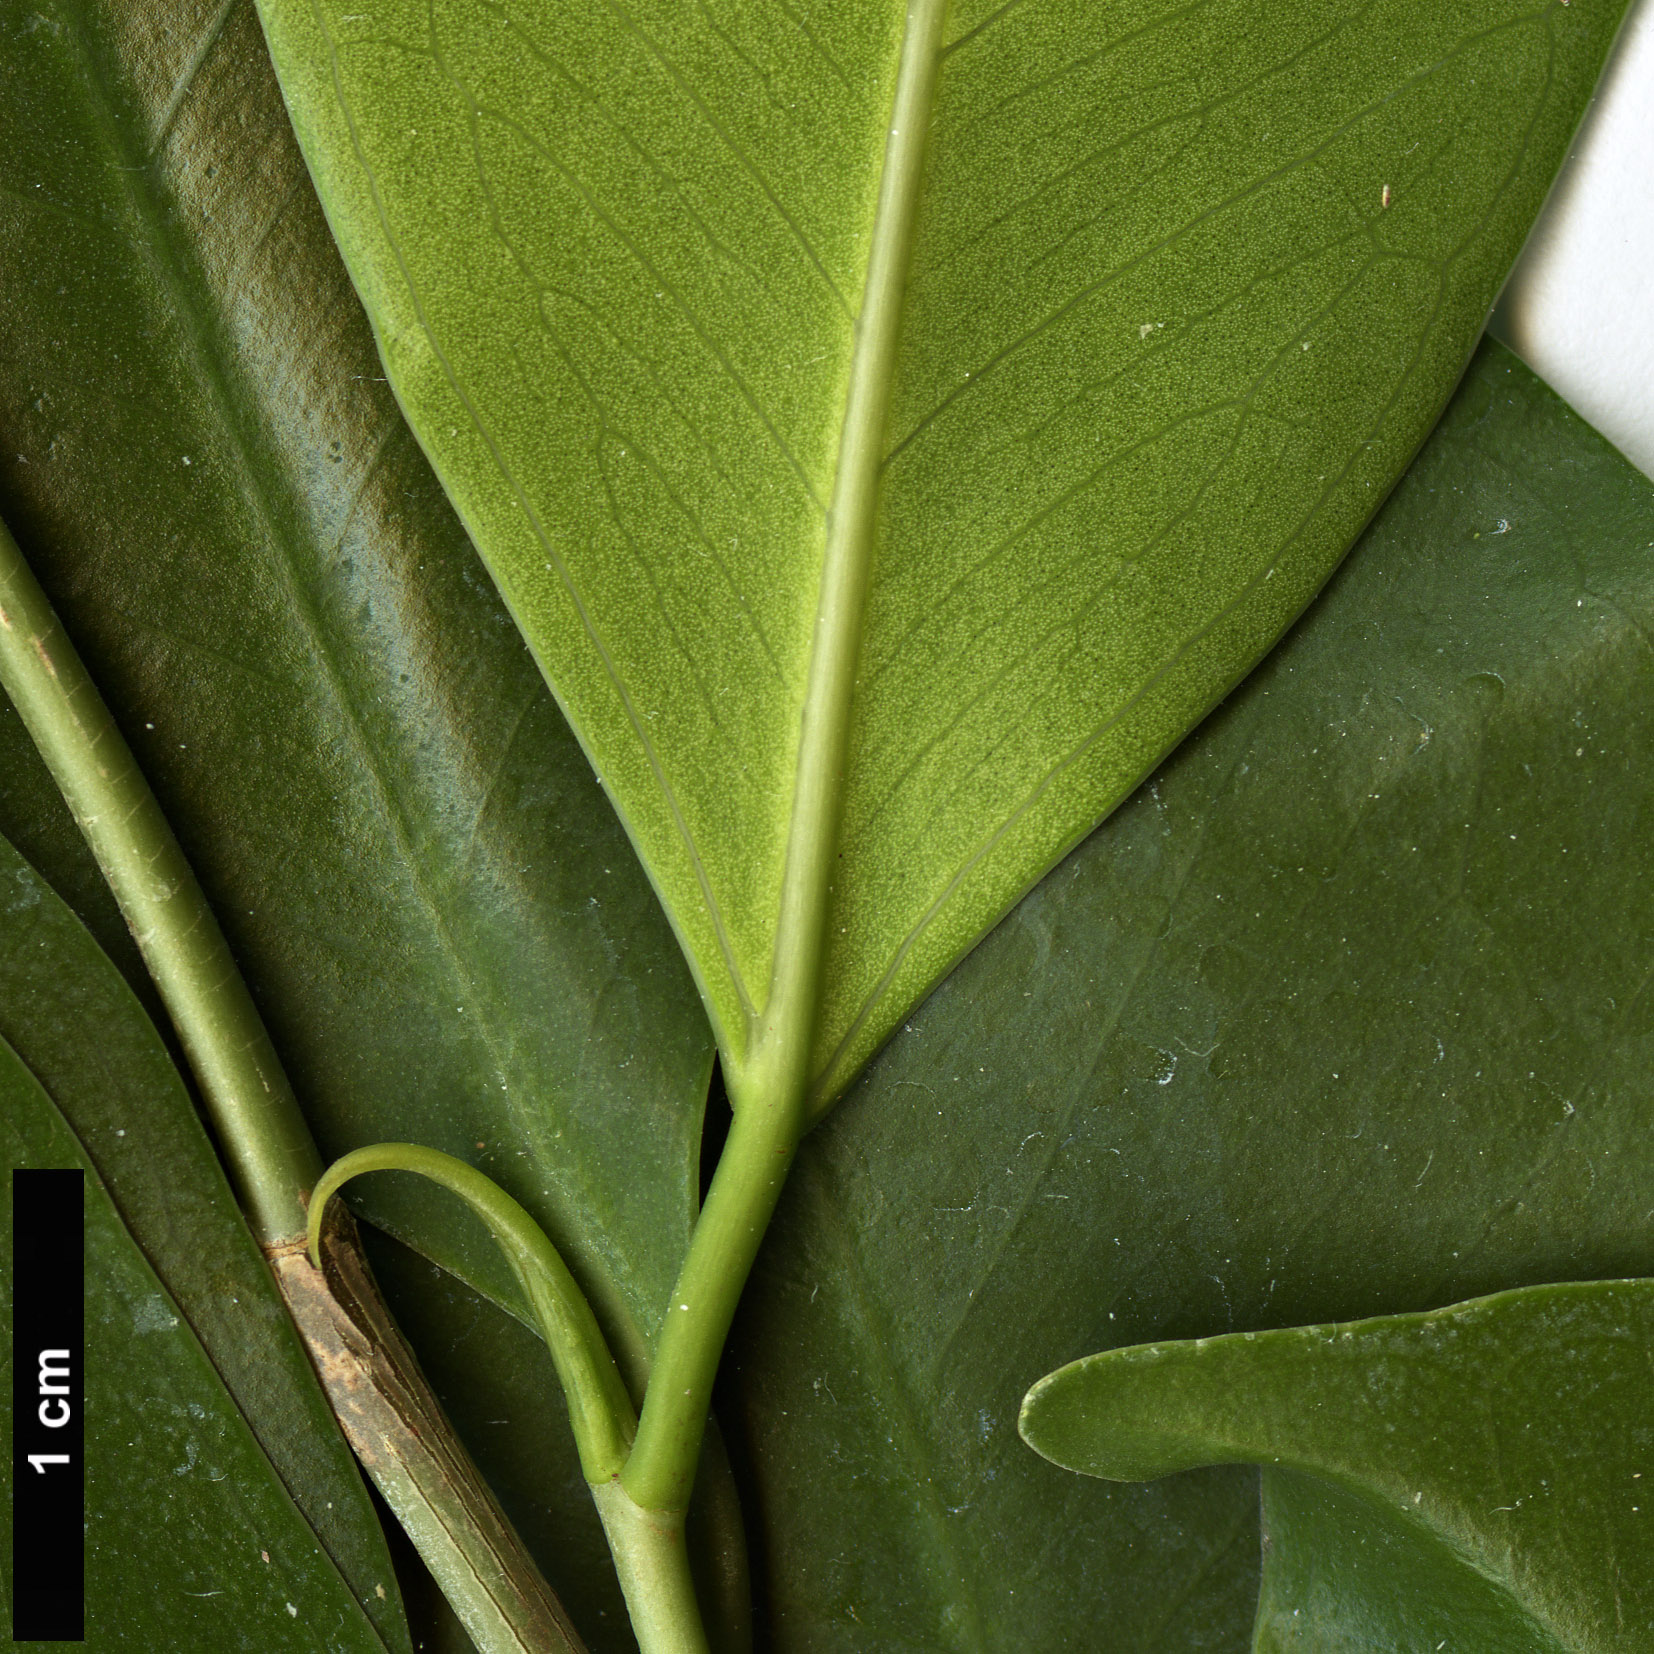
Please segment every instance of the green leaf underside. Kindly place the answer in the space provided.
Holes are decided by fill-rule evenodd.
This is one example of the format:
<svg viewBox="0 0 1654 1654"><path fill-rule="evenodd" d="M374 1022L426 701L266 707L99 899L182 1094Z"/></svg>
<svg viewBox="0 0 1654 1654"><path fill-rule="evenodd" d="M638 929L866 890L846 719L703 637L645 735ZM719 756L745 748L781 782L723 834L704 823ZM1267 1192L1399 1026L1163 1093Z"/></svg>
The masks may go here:
<svg viewBox="0 0 1654 1654"><path fill-rule="evenodd" d="M711 1048L686 970L630 849L397 411L292 137L250 4L44 5L37 25L0 28L0 142L19 184L0 200L0 299L8 336L0 362L0 508L63 618L197 870L266 1017L325 1155L386 1138L422 1141L478 1163L535 1213L572 1263L621 1358L637 1371L663 1310L695 1210L700 1120ZM10 713L0 720L0 819L130 969L133 951ZM451 1201L408 1178L364 1183L366 1214L508 1305L518 1298L494 1247Z"/></svg>
<svg viewBox="0 0 1654 1654"><path fill-rule="evenodd" d="M1504 351L1485 347L1430 443L1310 616L1144 789L1030 895L915 1015L801 1153L731 1348L770 1564L771 1613L783 1654L1092 1647L1146 1654L1246 1649L1257 1599L1256 1479L1236 1469L1119 1486L1056 1471L1016 1439L1016 1411L1028 1384L1080 1354L1112 1345L1426 1309L1518 1285L1654 1273L1647 1215L1654 1172L1649 1076L1654 1070L1654 880L1643 877L1654 829L1654 489Z"/></svg>
<svg viewBox="0 0 1654 1654"><path fill-rule="evenodd" d="M262 15L299 135L400 400L622 814L695 967L736 1092L777 971L786 868L831 840L830 800L843 800L811 1071L817 1107L842 1088L911 1004L1244 673L1319 587L1435 420L1562 153L1616 28L1617 4L1204 3L1141 8L1044 2L912 6L913 48L899 88L903 5L855 0L807 17L781 5L684 8L635 0L440 9L400 0L362 12L337 0L263 0ZM880 258L912 235L909 281L883 279ZM832 741L808 745L813 718L843 723L843 780ZM864 484L878 495L864 521L841 510ZM932 40L942 53L932 96L920 97Z"/></svg>
<svg viewBox="0 0 1654 1654"><path fill-rule="evenodd" d="M1459 1564L1501 1587L1551 1638L1529 1646L1582 1651L1643 1649L1654 1639L1654 1502L1643 1488L1654 1476L1654 1417L1647 1405L1654 1313L1654 1280L1530 1287L1423 1314L1116 1350L1077 1362L1034 1386L1023 1412L1023 1435L1041 1452L1070 1468L1121 1479L1143 1479L1214 1462L1256 1462L1319 1475L1377 1502L1393 1527L1398 1514L1457 1553Z"/></svg>
<svg viewBox="0 0 1654 1654"><path fill-rule="evenodd" d="M346 1579L389 1647L406 1651L410 1646L382 1528L267 1268L167 1051L117 971L64 904L4 840L0 838L0 1042L23 1063L79 1143L78 1156L95 1168L119 1228L158 1277L183 1333L212 1365L224 1408L239 1408L239 1428L268 1457L260 1478L280 1482ZM154 1448L148 1473L162 1484L171 1471L165 1448L93 1417L91 1451L135 1448L134 1466ZM142 1360L123 1372L141 1389Z"/></svg>
<svg viewBox="0 0 1654 1654"><path fill-rule="evenodd" d="M260 1649L372 1651L409 1647L393 1578L376 1527L384 1597L372 1596L388 1640L383 1639L291 1498L214 1364L112 1203L80 1141L16 1053L0 1038L0 1147L6 1167L83 1166L86 1176L86 1488L87 1646L100 1650L244 1648L251 1634ZM175 1168L180 1207L194 1206L198 1234L202 1208L214 1203L219 1219L241 1223L221 1174L209 1160L206 1167ZM250 1304L238 1330L245 1337L264 1331L266 1360L288 1362L281 1325L270 1326ZM137 1133L156 1097L144 1094L145 1076L128 1068L123 1103ZM12 1234L9 1174L5 1182L3 1238L8 1283ZM322 1515L321 1526L336 1543L347 1520L343 1511ZM232 1261L219 1271L218 1286L247 1285ZM375 1522L358 1481L348 1495L369 1525ZM17 881L6 874L7 915L16 913ZM269 1407L282 1386L274 1380L261 1400ZM325 1467L324 1448L312 1443L307 1451ZM3 1508L9 1550L10 1487Z"/></svg>

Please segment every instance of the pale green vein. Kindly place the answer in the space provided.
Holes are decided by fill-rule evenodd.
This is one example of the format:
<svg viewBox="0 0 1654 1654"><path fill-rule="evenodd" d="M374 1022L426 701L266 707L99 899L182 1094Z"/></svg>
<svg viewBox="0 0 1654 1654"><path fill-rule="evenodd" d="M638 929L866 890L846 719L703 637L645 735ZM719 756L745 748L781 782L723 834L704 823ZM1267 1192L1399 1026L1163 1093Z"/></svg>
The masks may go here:
<svg viewBox="0 0 1654 1654"><path fill-rule="evenodd" d="M1079 308L1187 237L1191 232L1321 159L1335 144L1352 133L1359 124L1404 93L1429 81L1470 47L1515 29L1544 21L1541 13L1531 11L1464 36L1440 59L1420 69L1343 120L1313 146L1252 179L1148 243L1067 298L977 365L907 431L886 456L885 465L893 465L905 450L954 403L967 393L980 391L983 383L1031 343L1071 316ZM1208 110L1204 107L1178 113L1122 135L1121 144L1181 120L1202 118ZM1550 72L1533 101L1536 112L1550 95ZM1227 94L1209 106L1213 109L1230 100ZM1530 119L1526 136L1531 136L1533 123Z"/></svg>
<svg viewBox="0 0 1654 1654"><path fill-rule="evenodd" d="M218 11L209 22L179 75L158 120L154 134L149 143L149 157L156 157L167 141L189 94L237 8L238 0L224 0Z"/></svg>
<svg viewBox="0 0 1654 1654"><path fill-rule="evenodd" d="M644 47L685 98L690 101L726 150L759 189L831 294L839 309L848 315L849 307L820 255L768 179L661 45L641 26L633 15L613 0L606 0L609 10Z"/></svg>
<svg viewBox="0 0 1654 1654"><path fill-rule="evenodd" d="M935 89L945 0L914 0L909 9L869 259L864 301L857 325L837 471L829 509L815 632L806 693L770 992L754 1048L775 1039L795 1050L795 1061L803 1063L815 1020L857 666L860 655L885 432L909 261L922 190L924 151ZM732 1095L739 1101L740 1076L735 1074Z"/></svg>
<svg viewBox="0 0 1654 1654"><path fill-rule="evenodd" d="M897 75L894 104L871 239L863 306L857 325L836 476L829 511L769 996L762 1015L752 1017L747 1057L725 1065L735 1121L663 1325L657 1364L623 1482L627 1496L646 1511L683 1510L699 1449L716 1368L739 1298L804 1125L809 1056L817 1018L857 663L861 649L884 437L906 279L922 187L925 145L937 74L939 38L947 0L911 0Z"/></svg>
<svg viewBox="0 0 1654 1654"><path fill-rule="evenodd" d="M1164 440L1169 431L1233 410L1239 419L1227 445L1180 509L1129 555L1128 562L1139 561L1163 543L1176 528L1190 520L1230 465L1248 427L1246 421L1258 414L1253 404L1283 361L1290 360L1291 346L1306 337L1366 279L1374 261L1362 265L1330 300L1310 316L1257 376L1247 393L1196 410L1124 447L1032 515L978 563L959 576L933 607L939 613L967 584L1046 521L1138 453ZM955 710L945 724L917 747L859 827L863 835L895 801L929 756L1043 652L1053 639L1083 623L1116 585L1118 575L1100 583L1077 613L1067 611L1004 664ZM1032 607L1050 591L1057 591L1088 555L1081 550L1036 586L1025 588L1008 614ZM1000 747L1017 736L1020 726L1013 725L977 767L991 762ZM954 794L962 792L974 777L974 772L955 786ZM863 685L874 682L878 670L866 674ZM946 801L932 813L932 822L946 805Z"/></svg>

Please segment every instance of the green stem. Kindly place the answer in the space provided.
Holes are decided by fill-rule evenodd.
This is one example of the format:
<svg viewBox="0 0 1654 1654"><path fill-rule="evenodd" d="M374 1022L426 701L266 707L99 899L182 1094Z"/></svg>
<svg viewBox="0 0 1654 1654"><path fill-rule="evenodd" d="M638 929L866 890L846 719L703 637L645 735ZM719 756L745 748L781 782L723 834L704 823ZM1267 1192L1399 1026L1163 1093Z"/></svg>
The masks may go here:
<svg viewBox="0 0 1654 1654"><path fill-rule="evenodd" d="M641 1654L710 1654L699 1612L684 1539L684 1519L681 1513L669 1514L647 1510L634 1503L618 1479L591 1488L607 1537Z"/></svg>
<svg viewBox="0 0 1654 1654"><path fill-rule="evenodd" d="M737 1113L669 1306L636 1440L621 1480L630 1499L651 1512L681 1514L686 1509L708 1415L712 1386L737 1303L779 1195L798 1140L797 1107L791 1109L754 1107Z"/></svg>
<svg viewBox="0 0 1654 1654"><path fill-rule="evenodd" d="M0 679L71 809L122 911L178 1032L242 1202L257 1235L268 1246L287 1242L305 1231L306 1194L321 1172L320 1159L265 1028L205 898L140 770L8 530L0 523Z"/></svg>
<svg viewBox="0 0 1654 1654"><path fill-rule="evenodd" d="M354 1151L329 1168L313 1194L307 1239L312 1261L320 1265L319 1243L329 1199L347 1182L359 1175L386 1170L418 1173L461 1197L481 1219L505 1254L533 1309L563 1385L581 1463L606 1532L642 1654L709 1654L686 1549L684 1512L647 1510L635 1502L620 1480L636 1422L624 1384L586 1300L553 1245L526 1210L477 1169L436 1150L392 1142Z"/></svg>
<svg viewBox="0 0 1654 1654"><path fill-rule="evenodd" d="M344 1313L317 1273L294 1255L306 1236L308 1193L321 1177L321 1162L271 1042L198 883L120 733L8 530L0 522L0 682L34 740L121 907L183 1044L242 1202L345 1433L481 1649L507 1654L578 1651L579 1644L555 1598L466 1457L412 1358L400 1341L353 1246L341 1247L338 1263L355 1285L351 1316Z"/></svg>

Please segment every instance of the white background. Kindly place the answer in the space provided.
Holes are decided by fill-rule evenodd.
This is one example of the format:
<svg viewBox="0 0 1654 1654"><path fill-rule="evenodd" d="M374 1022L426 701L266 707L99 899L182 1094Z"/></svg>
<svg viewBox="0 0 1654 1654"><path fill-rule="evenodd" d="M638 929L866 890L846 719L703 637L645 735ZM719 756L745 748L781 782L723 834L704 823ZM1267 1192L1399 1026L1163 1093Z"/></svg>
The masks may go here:
<svg viewBox="0 0 1654 1654"><path fill-rule="evenodd" d="M1566 166L1513 274L1490 326L1569 403L1644 471L1654 476L1654 0L1636 0ZM1569 0L1575 6L1601 4L1604 0Z"/></svg>

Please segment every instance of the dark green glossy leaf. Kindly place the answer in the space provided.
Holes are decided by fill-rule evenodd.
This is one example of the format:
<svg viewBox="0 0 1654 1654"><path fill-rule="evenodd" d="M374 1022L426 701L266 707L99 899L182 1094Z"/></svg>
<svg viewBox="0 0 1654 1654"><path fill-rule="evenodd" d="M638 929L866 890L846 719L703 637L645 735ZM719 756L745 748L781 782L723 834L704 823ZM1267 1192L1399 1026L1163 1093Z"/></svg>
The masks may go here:
<svg viewBox="0 0 1654 1654"><path fill-rule="evenodd" d="M1108 1648L1156 1654L1246 1647L1256 1599L1256 1479L1234 1469L1119 1487L1059 1473L1017 1441L1016 1412L1026 1386L1068 1360L1112 1345L1431 1308L1510 1286L1654 1272L1647 1217L1654 1174L1648 1079L1654 1060L1654 880L1646 876L1654 812L1654 489L1503 351L1486 346L1427 448L1327 593L1269 661L1123 810L1040 886L915 1015L804 1153L735 1347L782 1650Z"/></svg>
<svg viewBox="0 0 1654 1654"><path fill-rule="evenodd" d="M1546 191L1617 29L1620 0L1566 7L1549 0L1234 0L1220 5L842 0L823 8L567 0L438 8L416 0L259 0L294 122L401 402L616 801L697 971L737 1107L797 1015L815 1109L830 1103L916 1000L1245 673L1320 587L1436 421ZM810 972L804 1013L788 997L795 970Z"/></svg>
<svg viewBox="0 0 1654 1654"><path fill-rule="evenodd" d="M213 1369L282 1483L392 1648L409 1647L383 1534L349 1450L338 1432L286 1310L171 1059L120 975L68 909L4 840L0 840L0 1037L25 1065L78 1139L79 1154L95 1167L116 1215ZM111 1425L93 1449L126 1439Z"/></svg>
<svg viewBox="0 0 1654 1654"><path fill-rule="evenodd" d="M1654 1321L1654 1282L1642 1280L1533 1287L1421 1314L1115 1350L1074 1362L1033 1386L1022 1411L1021 1432L1033 1448L1067 1468L1114 1479L1144 1479L1204 1464L1250 1462L1313 1475L1345 1491L1344 1510L1315 1512L1300 1478L1289 1484L1286 1528L1271 1532L1271 1554L1288 1545L1295 1552L1272 1566L1260 1624L1264 1650L1424 1646L1424 1635L1460 1650L1632 1651L1654 1642L1654 1501L1643 1484L1654 1475L1654 1417L1647 1404ZM1347 1525L1322 1556L1318 1532L1347 1524L1362 1505L1371 1505L1372 1545L1413 1549L1400 1570L1392 1556L1341 1572L1337 1551L1350 1549ZM1399 1574L1405 1588L1373 1591L1373 1572ZM1290 1606L1283 1596L1292 1575L1303 1600Z"/></svg>
<svg viewBox="0 0 1654 1654"><path fill-rule="evenodd" d="M554 1235L594 1296L624 1360L642 1361L692 1220L709 1041L682 963L620 831L389 398L368 333L309 189L247 4L51 5L0 25L0 139L14 182L0 202L0 306L8 320L0 377L0 504L158 793L241 961L326 1154L382 1137L412 1138L476 1160L526 1203ZM373 1217L509 1303L513 1291L490 1246L413 1180L379 1179L363 1191ZM74 896L73 853L51 850L20 759L0 769L4 813Z"/></svg>
<svg viewBox="0 0 1654 1654"><path fill-rule="evenodd" d="M1463 1654L1556 1654L1559 1646L1501 1587L1482 1575L1434 1535L1403 1515L1320 1478L1269 1468L1262 1473L1263 1573L1252 1654L1362 1654L1371 1649L1459 1650Z"/></svg>
<svg viewBox="0 0 1654 1654"><path fill-rule="evenodd" d="M98 1650L223 1649L407 1651L410 1646L383 1534L268 1274L166 1054L114 970L51 894L0 841L0 1034L27 1033L34 1069L0 1036L0 1165L86 1168L86 1437L88 1646ZM9 1174L2 1237L9 1282L11 1231Z"/></svg>

